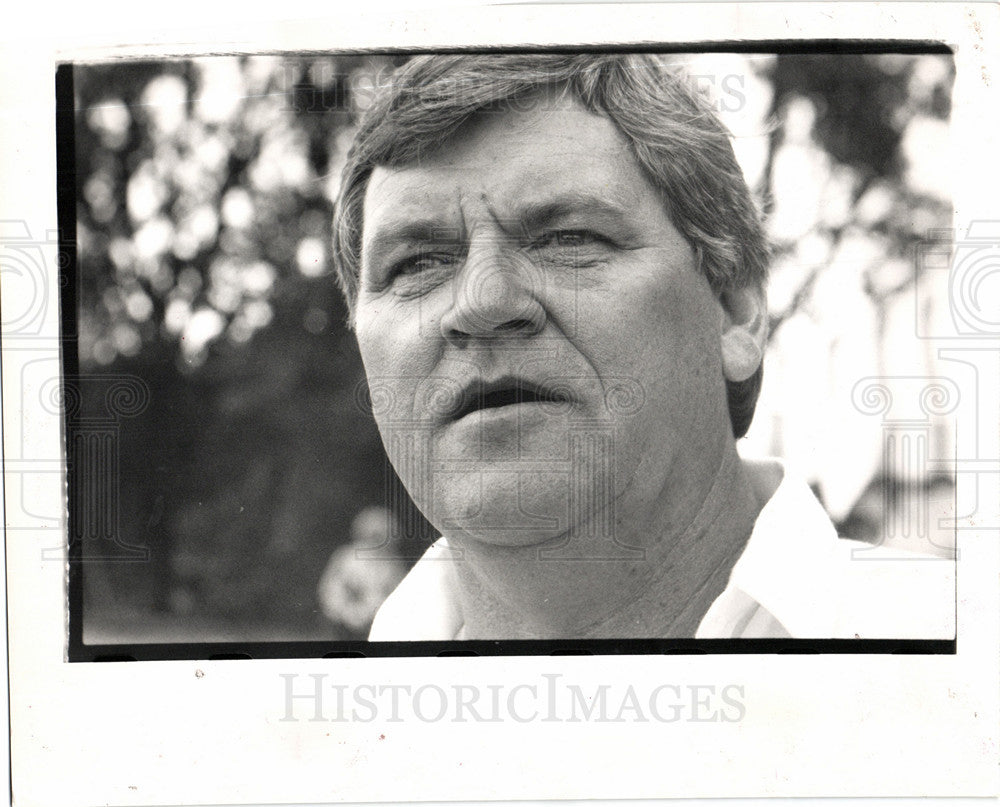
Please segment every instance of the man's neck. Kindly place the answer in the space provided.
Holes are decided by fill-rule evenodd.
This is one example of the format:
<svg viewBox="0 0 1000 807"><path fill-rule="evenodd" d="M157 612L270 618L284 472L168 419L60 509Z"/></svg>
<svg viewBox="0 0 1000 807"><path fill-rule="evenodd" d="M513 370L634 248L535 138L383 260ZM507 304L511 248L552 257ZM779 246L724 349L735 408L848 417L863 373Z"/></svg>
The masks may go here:
<svg viewBox="0 0 1000 807"><path fill-rule="evenodd" d="M543 638L620 638L693 637L702 617L726 585L730 573L746 543L761 508L734 445L729 444L713 477L692 482L696 489L686 492L687 508L670 505L678 499L665 494L641 510L618 517L614 541L608 536L587 537L584 528L540 547L502 547L470 539L448 540L463 551L463 561L455 565L457 598L464 622L462 639Z"/></svg>

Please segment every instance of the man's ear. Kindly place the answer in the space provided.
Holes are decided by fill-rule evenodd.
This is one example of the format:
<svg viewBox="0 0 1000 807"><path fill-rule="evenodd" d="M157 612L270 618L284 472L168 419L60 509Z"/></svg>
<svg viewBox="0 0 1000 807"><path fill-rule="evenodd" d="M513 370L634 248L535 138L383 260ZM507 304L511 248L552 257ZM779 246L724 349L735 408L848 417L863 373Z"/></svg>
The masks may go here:
<svg viewBox="0 0 1000 807"><path fill-rule="evenodd" d="M719 296L724 314L721 337L722 358L724 375L729 382L743 382L756 372L762 361L767 337L768 322L766 293L763 288L753 284L745 287L726 290Z"/></svg>

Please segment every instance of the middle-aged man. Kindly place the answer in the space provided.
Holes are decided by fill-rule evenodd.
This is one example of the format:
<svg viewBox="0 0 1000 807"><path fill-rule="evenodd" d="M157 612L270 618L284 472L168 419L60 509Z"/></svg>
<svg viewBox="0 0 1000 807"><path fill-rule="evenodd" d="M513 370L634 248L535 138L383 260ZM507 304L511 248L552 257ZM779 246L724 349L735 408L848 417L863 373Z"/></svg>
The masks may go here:
<svg viewBox="0 0 1000 807"><path fill-rule="evenodd" d="M952 637L949 619L950 563L866 563L855 560L860 545L840 540L817 500L777 462L748 463L738 456L735 442L747 430L756 403L766 331L766 245L759 216L721 124L703 101L657 57L633 55L434 55L412 59L380 88L361 125L345 168L335 224L335 258L371 389L372 406L388 455L417 505L443 534L381 607L371 640L647 637Z"/></svg>

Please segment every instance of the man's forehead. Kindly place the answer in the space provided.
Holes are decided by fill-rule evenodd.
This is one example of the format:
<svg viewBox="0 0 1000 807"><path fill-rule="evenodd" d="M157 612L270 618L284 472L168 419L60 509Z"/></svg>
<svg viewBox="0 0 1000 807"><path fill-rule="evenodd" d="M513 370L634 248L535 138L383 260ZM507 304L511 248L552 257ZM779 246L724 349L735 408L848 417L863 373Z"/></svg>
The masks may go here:
<svg viewBox="0 0 1000 807"><path fill-rule="evenodd" d="M483 208L508 217L555 203L565 210L578 203L581 207L589 207L597 198L626 208L639 197L630 177L614 172L582 172L542 171L507 177L503 183L481 183L455 172L453 182L443 180L441 176L420 176L418 172L395 174L392 169L384 169L387 173L381 177L374 173L366 197L366 225L385 225L397 220L411 220L416 216L462 214Z"/></svg>
<svg viewBox="0 0 1000 807"><path fill-rule="evenodd" d="M599 197L626 206L648 197L650 186L622 135L608 118L592 113L568 98L557 103L515 112L484 112L423 159L400 166L375 168L368 182L365 200L366 237L370 229L431 213L460 215L464 209L488 202L500 216L516 217L523 208L537 207L555 199Z"/></svg>

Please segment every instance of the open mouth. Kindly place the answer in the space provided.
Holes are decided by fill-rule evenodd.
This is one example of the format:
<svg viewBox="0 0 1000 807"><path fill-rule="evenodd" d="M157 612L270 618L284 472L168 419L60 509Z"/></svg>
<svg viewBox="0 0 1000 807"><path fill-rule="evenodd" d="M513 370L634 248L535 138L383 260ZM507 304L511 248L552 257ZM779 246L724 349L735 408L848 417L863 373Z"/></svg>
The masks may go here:
<svg viewBox="0 0 1000 807"><path fill-rule="evenodd" d="M505 407L523 404L566 404L570 398L564 393L520 379L503 379L489 384L467 387L463 395L461 405L454 414L455 421L475 412L495 410Z"/></svg>

